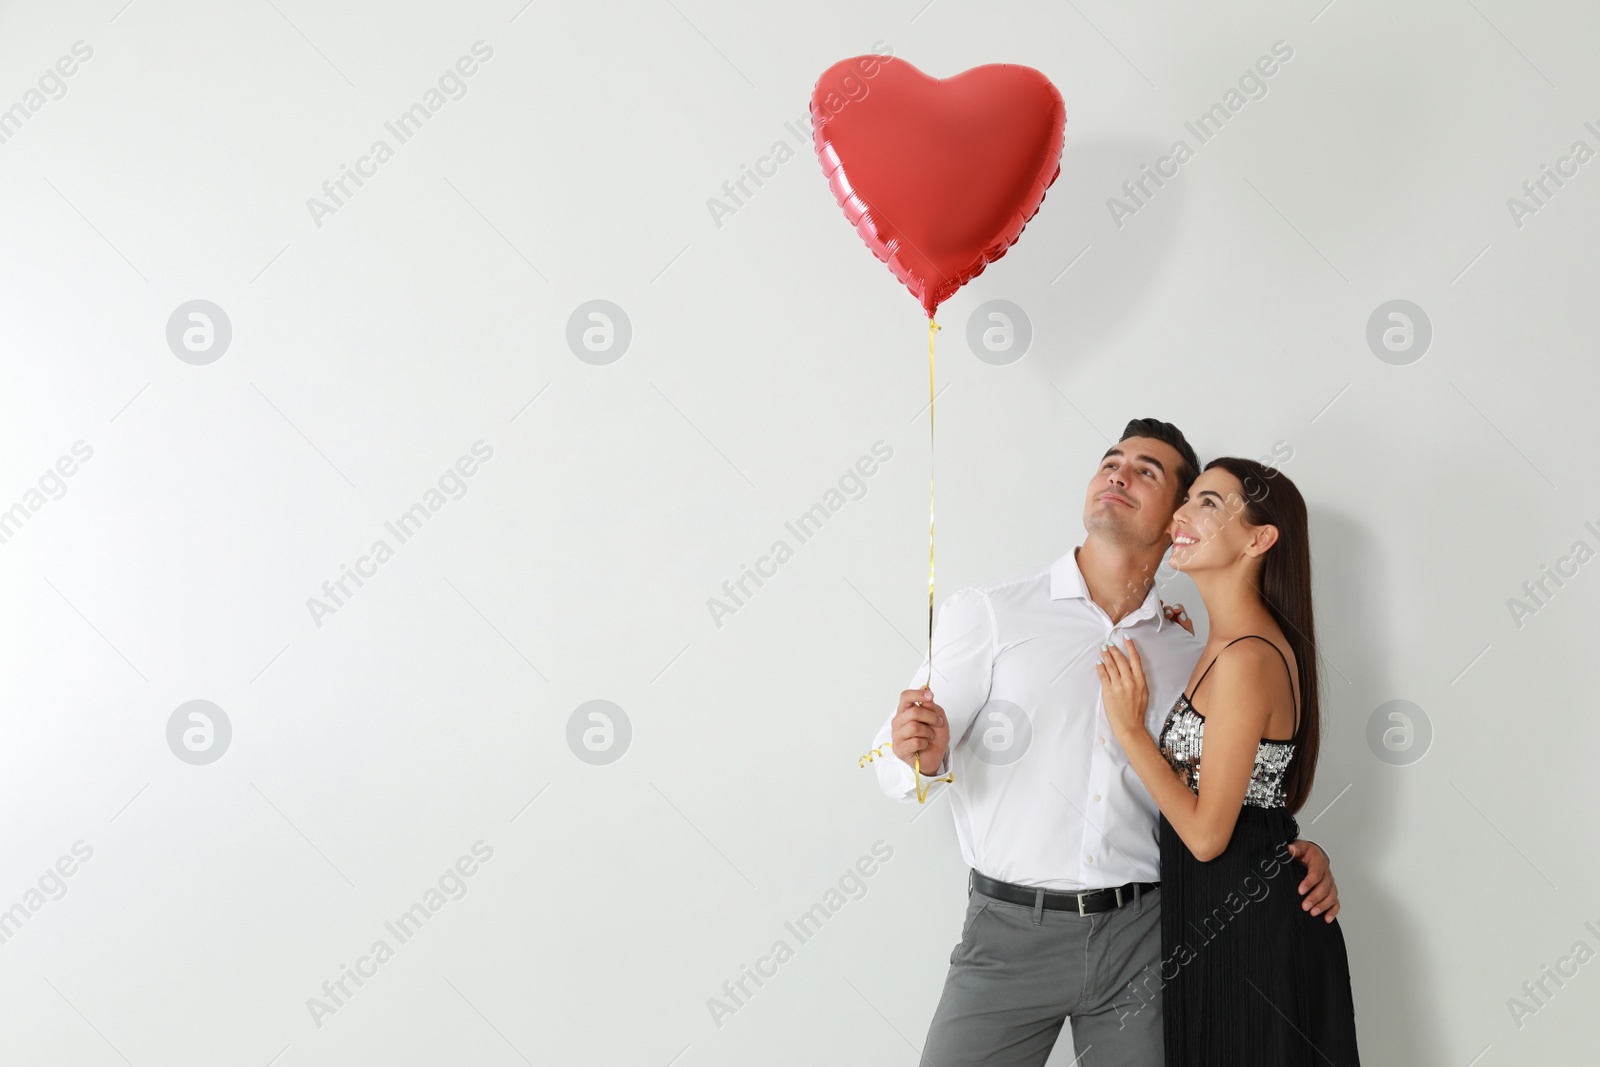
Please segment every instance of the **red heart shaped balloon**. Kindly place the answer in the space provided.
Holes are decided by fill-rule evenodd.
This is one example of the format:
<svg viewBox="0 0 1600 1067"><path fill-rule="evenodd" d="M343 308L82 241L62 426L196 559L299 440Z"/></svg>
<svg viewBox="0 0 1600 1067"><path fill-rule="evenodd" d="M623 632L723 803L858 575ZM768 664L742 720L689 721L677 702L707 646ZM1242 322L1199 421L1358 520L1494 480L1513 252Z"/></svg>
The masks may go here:
<svg viewBox="0 0 1600 1067"><path fill-rule="evenodd" d="M1059 173L1066 111L1060 93L1038 70L1010 63L979 66L946 79L934 79L903 60L870 54L838 62L819 78L811 99L814 147L837 201L863 240L920 302L931 319L940 304L1014 245Z"/></svg>

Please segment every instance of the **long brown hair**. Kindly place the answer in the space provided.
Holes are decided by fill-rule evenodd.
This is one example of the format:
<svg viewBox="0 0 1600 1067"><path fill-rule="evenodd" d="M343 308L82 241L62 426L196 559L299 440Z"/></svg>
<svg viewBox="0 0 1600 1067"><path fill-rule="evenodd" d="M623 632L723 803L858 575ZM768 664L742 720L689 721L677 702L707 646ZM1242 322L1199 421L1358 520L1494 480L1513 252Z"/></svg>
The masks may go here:
<svg viewBox="0 0 1600 1067"><path fill-rule="evenodd" d="M1320 707L1307 510L1301 493L1287 476L1254 460L1223 456L1206 463L1205 470L1221 467L1240 481L1244 496L1243 519L1251 525L1272 525L1278 529L1278 540L1262 555L1256 590L1296 656L1300 694L1299 720L1294 732L1295 756L1287 769L1284 786L1289 813L1298 812L1310 797L1320 744Z"/></svg>

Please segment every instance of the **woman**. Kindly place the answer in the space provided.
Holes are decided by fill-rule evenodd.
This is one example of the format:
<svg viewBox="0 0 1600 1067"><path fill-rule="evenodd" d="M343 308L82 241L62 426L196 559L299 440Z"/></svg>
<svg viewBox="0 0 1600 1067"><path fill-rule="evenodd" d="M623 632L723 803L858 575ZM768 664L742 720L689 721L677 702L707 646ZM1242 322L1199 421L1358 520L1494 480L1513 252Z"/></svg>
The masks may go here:
<svg viewBox="0 0 1600 1067"><path fill-rule="evenodd" d="M1302 910L1296 888L1306 869L1286 848L1300 833L1294 816L1311 792L1318 748L1319 708L1306 509L1300 493L1286 476L1250 460L1224 457L1208 463L1172 519L1170 563L1193 579L1206 604L1211 632L1187 691L1176 699L1157 740L1142 725L1149 697L1136 644L1103 646L1099 667L1107 719L1160 812L1164 1035L1166 1066L1350 1067L1359 1063L1345 943L1332 914L1317 919Z"/></svg>

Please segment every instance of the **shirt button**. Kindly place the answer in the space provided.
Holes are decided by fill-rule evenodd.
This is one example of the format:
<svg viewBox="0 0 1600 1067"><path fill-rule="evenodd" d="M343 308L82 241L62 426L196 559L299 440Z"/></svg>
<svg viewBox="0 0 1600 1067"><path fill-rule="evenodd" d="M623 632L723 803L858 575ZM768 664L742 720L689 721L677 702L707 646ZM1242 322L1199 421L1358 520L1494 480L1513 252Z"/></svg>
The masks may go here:
<svg viewBox="0 0 1600 1067"><path fill-rule="evenodd" d="M1106 740L1104 736L1100 736L1098 739L1100 744L1106 744Z"/></svg>
<svg viewBox="0 0 1600 1067"><path fill-rule="evenodd" d="M1091 854L1086 857L1086 862L1091 863L1093 862L1093 858Z"/></svg>
<svg viewBox="0 0 1600 1067"><path fill-rule="evenodd" d="M1095 794L1093 798L1094 801L1098 802L1102 799L1100 794Z"/></svg>

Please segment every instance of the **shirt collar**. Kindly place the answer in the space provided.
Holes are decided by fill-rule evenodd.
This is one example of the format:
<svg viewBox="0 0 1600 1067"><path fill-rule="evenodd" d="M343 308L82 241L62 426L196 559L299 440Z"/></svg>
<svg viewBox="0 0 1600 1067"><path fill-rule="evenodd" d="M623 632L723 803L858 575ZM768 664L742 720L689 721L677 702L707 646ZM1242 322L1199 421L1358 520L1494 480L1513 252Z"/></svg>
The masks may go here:
<svg viewBox="0 0 1600 1067"><path fill-rule="evenodd" d="M1053 563L1050 569L1050 595L1052 600L1080 598L1093 602L1076 559L1077 548L1075 547ZM1158 631L1164 626L1165 614L1162 610L1157 590L1153 583L1143 603L1122 622L1129 623L1152 616L1156 618Z"/></svg>

